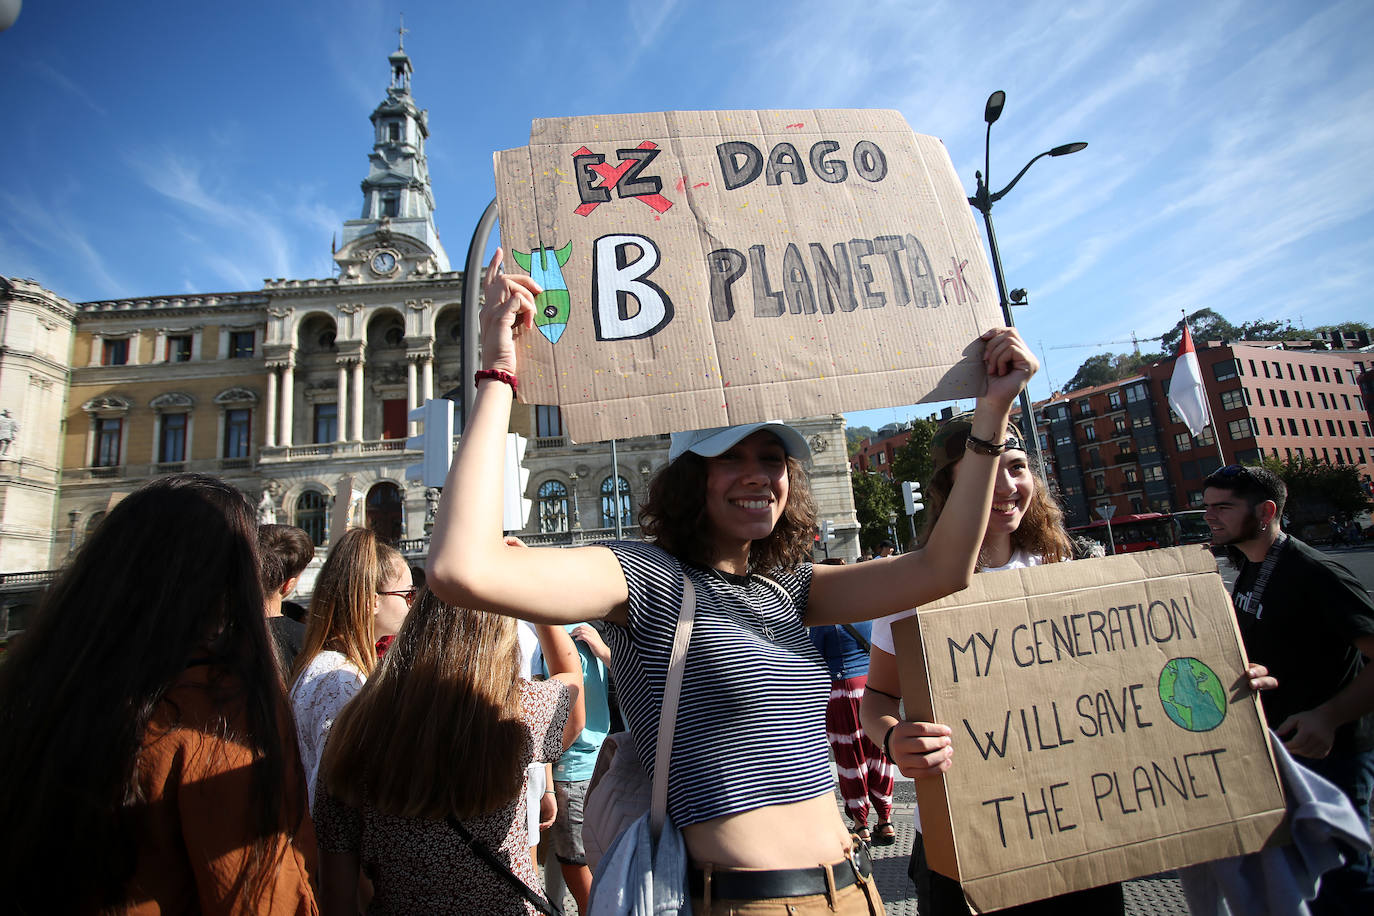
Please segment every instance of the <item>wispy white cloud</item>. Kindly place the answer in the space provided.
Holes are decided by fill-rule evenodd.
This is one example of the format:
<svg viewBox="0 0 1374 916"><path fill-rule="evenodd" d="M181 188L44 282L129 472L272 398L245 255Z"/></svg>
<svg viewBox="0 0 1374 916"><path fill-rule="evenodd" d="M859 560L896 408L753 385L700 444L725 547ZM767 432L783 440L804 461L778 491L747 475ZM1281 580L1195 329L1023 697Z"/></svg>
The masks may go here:
<svg viewBox="0 0 1374 916"><path fill-rule="evenodd" d="M65 92L78 100L95 113L103 117L108 117L108 110L97 101L93 95L75 81L59 70L40 60L30 60L29 65L45 80L57 86Z"/></svg>
<svg viewBox="0 0 1374 916"><path fill-rule="evenodd" d="M61 295L81 297L84 289L101 289L101 298L131 295L125 283L115 275L70 208L71 187L67 186L44 198L31 191L15 192L0 190L0 206L12 246L21 250L13 264L28 264L33 278ZM16 269L7 265L6 272Z"/></svg>

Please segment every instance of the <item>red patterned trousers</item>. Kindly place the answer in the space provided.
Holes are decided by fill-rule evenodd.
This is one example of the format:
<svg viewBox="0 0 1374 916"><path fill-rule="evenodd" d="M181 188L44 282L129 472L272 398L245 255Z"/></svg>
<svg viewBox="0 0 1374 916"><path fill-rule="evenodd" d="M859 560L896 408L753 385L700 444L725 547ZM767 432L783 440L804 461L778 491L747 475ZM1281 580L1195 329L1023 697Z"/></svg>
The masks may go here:
<svg viewBox="0 0 1374 916"><path fill-rule="evenodd" d="M891 817L895 770L879 748L863 733L859 718L859 706L866 683L866 675L833 682L826 713L827 736L835 758L840 788L849 815L856 829L867 825L870 801L880 823L890 821Z"/></svg>

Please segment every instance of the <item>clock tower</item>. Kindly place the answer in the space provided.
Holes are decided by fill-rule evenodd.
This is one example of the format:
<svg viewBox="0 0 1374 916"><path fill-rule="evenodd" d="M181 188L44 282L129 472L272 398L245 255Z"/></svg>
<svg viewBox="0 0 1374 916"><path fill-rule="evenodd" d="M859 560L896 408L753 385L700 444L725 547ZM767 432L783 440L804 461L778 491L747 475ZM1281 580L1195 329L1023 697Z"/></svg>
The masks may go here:
<svg viewBox="0 0 1374 916"><path fill-rule="evenodd" d="M333 254L344 280L377 281L423 278L452 269L433 220L435 207L424 148L428 136L427 111L417 108L410 94L410 84L413 68L403 46L404 28L396 51L388 57L392 75L385 100L370 114L375 134L368 175L361 184L364 199L361 218L344 222L343 245Z"/></svg>

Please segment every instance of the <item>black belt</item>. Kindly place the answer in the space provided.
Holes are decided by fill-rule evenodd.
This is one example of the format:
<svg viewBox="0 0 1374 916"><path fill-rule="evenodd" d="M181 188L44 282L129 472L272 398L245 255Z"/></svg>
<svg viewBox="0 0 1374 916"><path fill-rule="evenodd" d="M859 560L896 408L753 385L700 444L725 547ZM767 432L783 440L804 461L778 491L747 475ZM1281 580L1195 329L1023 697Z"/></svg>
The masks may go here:
<svg viewBox="0 0 1374 916"><path fill-rule="evenodd" d="M828 892L825 867L817 867L774 870L713 870L711 877L711 900L748 900L822 895ZM867 879L872 876L872 863L867 849L861 845L855 847L852 860L847 860L832 867L835 891L854 885L860 877ZM688 886L692 897L704 897L705 872L693 865L688 871Z"/></svg>

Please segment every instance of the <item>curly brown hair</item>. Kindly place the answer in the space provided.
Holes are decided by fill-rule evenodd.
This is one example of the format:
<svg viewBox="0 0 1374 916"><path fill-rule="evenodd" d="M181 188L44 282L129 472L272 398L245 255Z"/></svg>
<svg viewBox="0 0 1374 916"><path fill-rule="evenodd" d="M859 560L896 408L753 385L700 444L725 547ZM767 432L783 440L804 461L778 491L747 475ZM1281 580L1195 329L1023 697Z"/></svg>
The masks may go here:
<svg viewBox="0 0 1374 916"><path fill-rule="evenodd" d="M708 567L716 560L714 534L704 498L707 482L707 460L689 451L661 469L651 481L647 500L640 509L639 518L643 536L681 560ZM817 514L807 475L801 463L789 455L786 459L789 484L789 495L781 516L768 537L751 543L750 566L752 570L791 569L811 560Z"/></svg>
<svg viewBox="0 0 1374 916"><path fill-rule="evenodd" d="M1035 485L1025 513L1018 527L1011 537L1012 548L1039 555L1045 564L1074 559L1073 544L1065 529L1062 509L1050 491L1047 482L1031 458L1027 456L1027 462L1034 479ZM921 544L927 543L952 490L954 470L958 461L939 468L932 477L927 494L929 504L921 535Z"/></svg>

